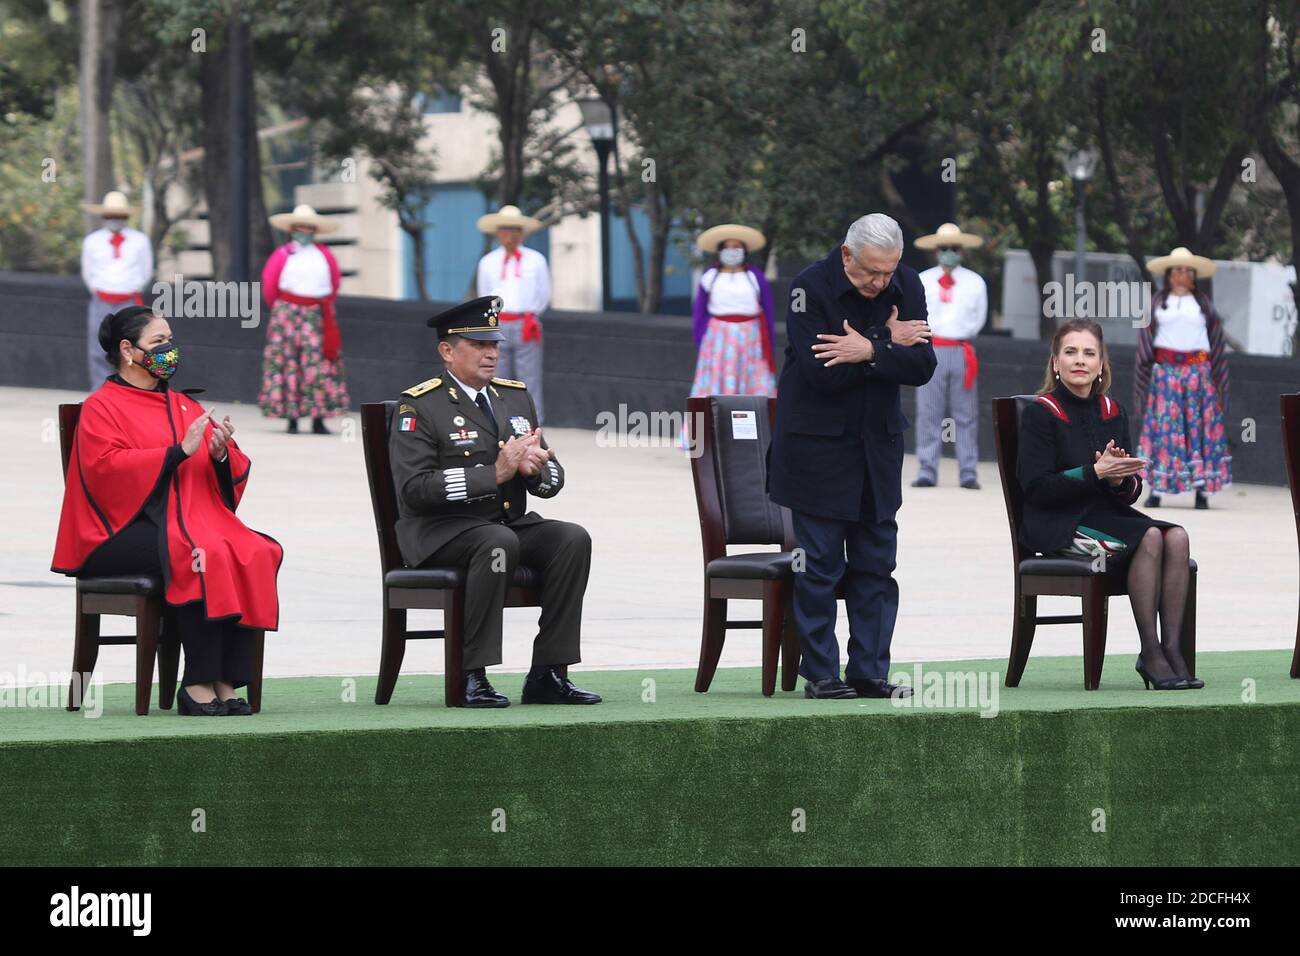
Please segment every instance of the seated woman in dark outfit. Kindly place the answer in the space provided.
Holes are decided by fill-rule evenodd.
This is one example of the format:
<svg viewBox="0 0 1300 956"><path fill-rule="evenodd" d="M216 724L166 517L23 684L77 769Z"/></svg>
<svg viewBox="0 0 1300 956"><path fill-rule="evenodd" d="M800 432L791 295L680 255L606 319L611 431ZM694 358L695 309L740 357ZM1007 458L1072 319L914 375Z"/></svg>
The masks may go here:
<svg viewBox="0 0 1300 956"><path fill-rule="evenodd" d="M185 670L177 702L180 715L248 715L252 708L234 692L252 678L252 648L248 630L275 630L278 625L277 575L284 554L278 542L248 528L233 514L247 484L250 461L233 441L229 417L218 423L191 397L168 386L180 358L167 321L146 307L132 306L107 316L100 327L99 342L117 372L84 401L73 444L52 570L74 576L157 574L164 578L168 625L177 627L184 651Z"/></svg>
<svg viewBox="0 0 1300 956"><path fill-rule="evenodd" d="M1111 382L1111 369L1100 326L1091 320L1077 319L1061 324L1053 338L1044 381L1036 401L1023 412L1020 428L1017 477L1024 494L1023 545L1043 554L1101 557L1107 574L1124 574L1142 648L1135 666L1146 687L1167 690L1204 687L1204 683L1190 674L1180 651L1181 631L1189 585L1189 538L1183 527L1151 518L1130 506L1141 494L1141 473L1149 462L1129 456L1130 426L1124 409L1107 395ZM1161 635L1157 639L1157 610Z"/></svg>

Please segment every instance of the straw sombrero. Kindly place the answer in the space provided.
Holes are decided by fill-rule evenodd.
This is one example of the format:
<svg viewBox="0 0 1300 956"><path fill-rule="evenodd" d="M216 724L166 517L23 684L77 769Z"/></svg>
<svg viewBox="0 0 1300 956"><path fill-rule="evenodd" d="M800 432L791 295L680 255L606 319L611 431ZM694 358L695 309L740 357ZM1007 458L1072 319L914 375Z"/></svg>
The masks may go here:
<svg viewBox="0 0 1300 956"><path fill-rule="evenodd" d="M700 234L696 241L698 248L707 253L716 252L724 241L734 239L741 241L749 252L765 247L766 241L764 235L757 229L743 225L730 223L717 225L706 230Z"/></svg>
<svg viewBox="0 0 1300 956"><path fill-rule="evenodd" d="M1147 264L1151 275L1162 275L1170 269L1179 266L1186 266L1194 268L1197 278L1208 278L1215 273L1216 267L1211 259L1193 254L1185 247L1177 247L1168 255L1152 259Z"/></svg>
<svg viewBox="0 0 1300 956"><path fill-rule="evenodd" d="M287 232L295 225L302 225L314 227L318 235L336 231L339 227L338 223L327 217L320 215L310 205L300 204L290 213L282 213L270 216L269 221L274 228Z"/></svg>
<svg viewBox="0 0 1300 956"><path fill-rule="evenodd" d="M83 208L89 213L103 217L112 218L127 218L138 209L129 205L126 197L121 191L110 191L105 196L102 204L83 204Z"/></svg>
<svg viewBox="0 0 1300 956"><path fill-rule="evenodd" d="M964 233L955 223L943 223L935 233L919 237L913 242L916 248L924 250L932 250L940 247L953 246L959 246L969 248L977 248L983 244L983 239L973 234Z"/></svg>
<svg viewBox="0 0 1300 956"><path fill-rule="evenodd" d="M526 236L543 228L542 222L534 217L524 215L518 207L513 205L504 205L498 212L482 215L477 222L477 227L479 231L489 235L494 235L498 229L505 227L512 227L521 228Z"/></svg>

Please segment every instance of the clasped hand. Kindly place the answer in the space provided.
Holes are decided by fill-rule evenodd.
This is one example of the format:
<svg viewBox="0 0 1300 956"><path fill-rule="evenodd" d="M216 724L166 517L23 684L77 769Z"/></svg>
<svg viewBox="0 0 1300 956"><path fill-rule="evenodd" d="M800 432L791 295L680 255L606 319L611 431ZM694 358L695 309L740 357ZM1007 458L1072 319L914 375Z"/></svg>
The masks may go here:
<svg viewBox="0 0 1300 956"><path fill-rule="evenodd" d="M1095 452L1094 469L1098 477L1104 478L1113 486L1118 486L1128 477L1139 474L1149 464L1145 459L1129 457L1126 450L1117 446L1112 438L1102 451Z"/></svg>
<svg viewBox="0 0 1300 956"><path fill-rule="evenodd" d="M233 434L234 428L228 416L219 422L213 416L214 410L198 418L190 424L181 443L183 450L187 456L191 456L205 443L204 434L210 421L212 428L206 439L206 444L213 461L221 461L227 455L227 446Z"/></svg>
<svg viewBox="0 0 1300 956"><path fill-rule="evenodd" d="M553 457L553 453L541 445L542 432L540 427L521 435L512 435L500 449L496 462L496 476L498 484L504 484L518 473L528 477L538 474L541 468Z"/></svg>

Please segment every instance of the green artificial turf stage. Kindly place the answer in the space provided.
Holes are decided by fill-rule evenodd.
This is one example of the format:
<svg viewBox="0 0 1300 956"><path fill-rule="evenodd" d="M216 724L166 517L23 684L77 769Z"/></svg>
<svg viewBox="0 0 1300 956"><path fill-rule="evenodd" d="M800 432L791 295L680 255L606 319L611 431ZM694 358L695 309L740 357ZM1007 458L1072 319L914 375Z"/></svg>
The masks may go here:
<svg viewBox="0 0 1300 956"><path fill-rule="evenodd" d="M606 696L599 707L514 707L492 712L446 709L440 676L404 677L387 707L373 705L374 677L356 679L355 702L345 702L343 678L275 679L265 685L262 714L245 719L179 720L173 710L133 715L131 685L108 685L102 717L91 719L59 709L0 708L0 864L174 864L200 859L243 864L655 863L1147 864L1295 864L1300 858L1300 684L1287 678L1289 651L1199 654L1200 692L1144 692L1129 655L1108 657L1100 691L1083 692L1080 658L1032 658L1019 689L1000 686L1005 660L923 663L925 672L997 672L997 716L980 717L978 708L895 707L890 701L806 701L799 692L761 698L757 669L722 669L707 696L693 693L693 670L574 672L579 684ZM523 674L494 677L498 689L517 701ZM194 809L204 810L207 832L193 832ZM1242 701L1249 680L1255 700Z"/></svg>

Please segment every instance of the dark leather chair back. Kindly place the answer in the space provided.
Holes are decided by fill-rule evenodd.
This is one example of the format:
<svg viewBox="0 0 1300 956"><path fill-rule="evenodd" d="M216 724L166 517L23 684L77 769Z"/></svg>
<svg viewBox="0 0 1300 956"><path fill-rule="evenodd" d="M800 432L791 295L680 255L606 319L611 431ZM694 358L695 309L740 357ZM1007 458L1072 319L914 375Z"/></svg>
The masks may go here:
<svg viewBox="0 0 1300 956"><path fill-rule="evenodd" d="M1015 567L1019 568L1020 561L1035 555L1021 544L1019 534L1023 521L1023 491L1018 483L1017 467L1020 419L1025 409L1036 399L1036 395L1019 395L993 399L993 416L996 453L1010 529Z"/></svg>
<svg viewBox="0 0 1300 956"><path fill-rule="evenodd" d="M58 405L58 413L60 446L63 472L65 480L82 406L80 402Z"/></svg>
<svg viewBox="0 0 1300 956"><path fill-rule="evenodd" d="M377 403L364 403L361 407L362 443L380 550L382 570L385 575L390 571L404 567L396 537L395 524L398 518L397 500L388 448L389 431L397 403L393 400Z"/></svg>
<svg viewBox="0 0 1300 956"><path fill-rule="evenodd" d="M727 544L780 544L784 538L781 508L770 500L766 491L766 458L772 437L772 414L768 404L775 401L765 396L712 396L710 405L713 445L713 462L719 494L725 535ZM737 429L747 429L750 420L755 424L756 438L736 437Z"/></svg>
<svg viewBox="0 0 1300 956"><path fill-rule="evenodd" d="M725 555L727 544L778 544L789 550L794 544L787 511L770 500L766 492L766 455L771 442L776 400L763 396L709 396L688 398L688 426L696 446L692 462L706 561ZM752 419L756 438L736 438L733 422L740 423L741 434Z"/></svg>

